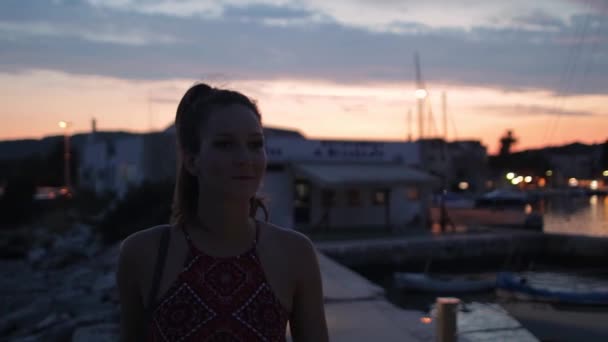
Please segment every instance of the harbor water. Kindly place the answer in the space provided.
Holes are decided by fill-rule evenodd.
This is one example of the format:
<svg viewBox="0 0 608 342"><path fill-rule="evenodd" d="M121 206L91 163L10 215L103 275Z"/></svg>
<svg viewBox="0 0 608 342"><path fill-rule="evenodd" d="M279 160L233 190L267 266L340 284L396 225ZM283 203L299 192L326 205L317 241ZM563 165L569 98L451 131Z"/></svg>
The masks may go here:
<svg viewBox="0 0 608 342"><path fill-rule="evenodd" d="M544 231L550 233L582 235L601 237L608 237L608 196L600 197L596 195L592 196L568 197L559 197L553 198L542 203L541 206L544 211Z"/></svg>
<svg viewBox="0 0 608 342"><path fill-rule="evenodd" d="M589 306L517 301L500 297L493 290L480 293L465 294L443 293L424 293L398 288L392 275L396 272L421 272L425 265L412 269L412 266L394 265L375 265L354 268L355 270L372 281L385 288L389 301L400 307L428 312L438 296L454 296L460 298L465 304L475 302L500 304L527 329L542 341L608 341L608 306ZM608 197L582 196L580 197L563 197L544 200L540 205L544 218L544 231L548 233L570 234L608 238ZM581 283L582 279L573 277L582 273L590 276L596 281L603 282L608 285L608 267L600 269L582 266L574 269L555 264L528 263L506 267L511 271L525 271L548 272L558 285L582 287L586 285ZM505 270L505 265L499 265L478 267L474 265L457 265L447 269L430 269L429 273L489 273Z"/></svg>

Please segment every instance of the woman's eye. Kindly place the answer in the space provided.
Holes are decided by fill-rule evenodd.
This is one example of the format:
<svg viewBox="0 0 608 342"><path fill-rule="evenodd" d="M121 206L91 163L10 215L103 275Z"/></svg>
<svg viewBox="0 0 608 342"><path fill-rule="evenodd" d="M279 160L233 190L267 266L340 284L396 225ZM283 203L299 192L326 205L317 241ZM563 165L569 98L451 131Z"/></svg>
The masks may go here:
<svg viewBox="0 0 608 342"><path fill-rule="evenodd" d="M250 143L250 146L255 147L253 148L259 149L263 147L264 145L265 144L261 141L256 141L258 142L254 142Z"/></svg>
<svg viewBox="0 0 608 342"><path fill-rule="evenodd" d="M218 141L214 143L214 146L220 148L227 148L232 146L232 142L226 141Z"/></svg>

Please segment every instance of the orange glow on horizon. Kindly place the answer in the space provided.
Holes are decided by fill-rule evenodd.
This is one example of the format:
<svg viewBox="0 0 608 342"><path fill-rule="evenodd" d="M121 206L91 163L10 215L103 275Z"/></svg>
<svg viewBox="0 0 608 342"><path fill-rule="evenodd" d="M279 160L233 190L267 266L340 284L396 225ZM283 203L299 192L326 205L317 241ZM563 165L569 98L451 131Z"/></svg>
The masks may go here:
<svg viewBox="0 0 608 342"><path fill-rule="evenodd" d="M99 131L118 130L137 132L156 131L164 129L172 123L179 99L194 80L180 79L157 81L139 81L90 75L76 75L50 71L37 70L19 73L0 73L0 96L3 124L0 128L0 140L31 138L64 134L56 122L70 121L73 134L90 131L91 119L96 117ZM345 84L321 80L276 79L272 80L236 80L218 85L239 90L257 100L266 126L297 129L309 138L404 141L410 132L414 139L418 138L415 88L414 82L392 83L377 82ZM518 140L513 150L565 144L576 141L587 143L601 143L607 139L608 116L604 114L602 105L608 100L608 95L585 95L568 97L563 110L593 113L593 115L560 116L554 133L547 137L548 123L555 122L555 117L542 113L531 113L527 108L555 108L556 99L550 92L543 90L504 91L496 89L444 83L428 85L428 100L434 116L434 125L424 124L430 129L426 136L442 136L444 130L441 112L441 92L446 90L448 101L448 140L479 140L487 147L490 154L497 153L500 137L510 128ZM412 127L408 129L407 112L412 110Z"/></svg>

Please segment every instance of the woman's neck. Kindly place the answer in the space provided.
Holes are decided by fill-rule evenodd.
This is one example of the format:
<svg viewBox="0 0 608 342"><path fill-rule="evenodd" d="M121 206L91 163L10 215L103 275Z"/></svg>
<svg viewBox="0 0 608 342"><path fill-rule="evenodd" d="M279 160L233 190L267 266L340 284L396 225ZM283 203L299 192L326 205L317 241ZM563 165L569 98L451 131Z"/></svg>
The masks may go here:
<svg viewBox="0 0 608 342"><path fill-rule="evenodd" d="M197 211L198 223L196 228L202 228L206 235L218 240L229 240L234 241L250 237L252 229L252 224L249 214L250 208L250 204L249 200L236 200L238 199L223 200L211 197L199 197Z"/></svg>

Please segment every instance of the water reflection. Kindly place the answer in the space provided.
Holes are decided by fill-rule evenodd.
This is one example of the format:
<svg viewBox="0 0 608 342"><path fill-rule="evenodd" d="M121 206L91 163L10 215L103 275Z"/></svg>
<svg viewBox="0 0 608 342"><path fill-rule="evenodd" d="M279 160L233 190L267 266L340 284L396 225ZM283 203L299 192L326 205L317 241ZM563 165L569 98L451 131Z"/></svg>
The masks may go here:
<svg viewBox="0 0 608 342"><path fill-rule="evenodd" d="M608 197L604 196L600 197L594 195L590 197L585 196L573 197L559 197L541 201L539 208L544 212L544 232L608 237Z"/></svg>

